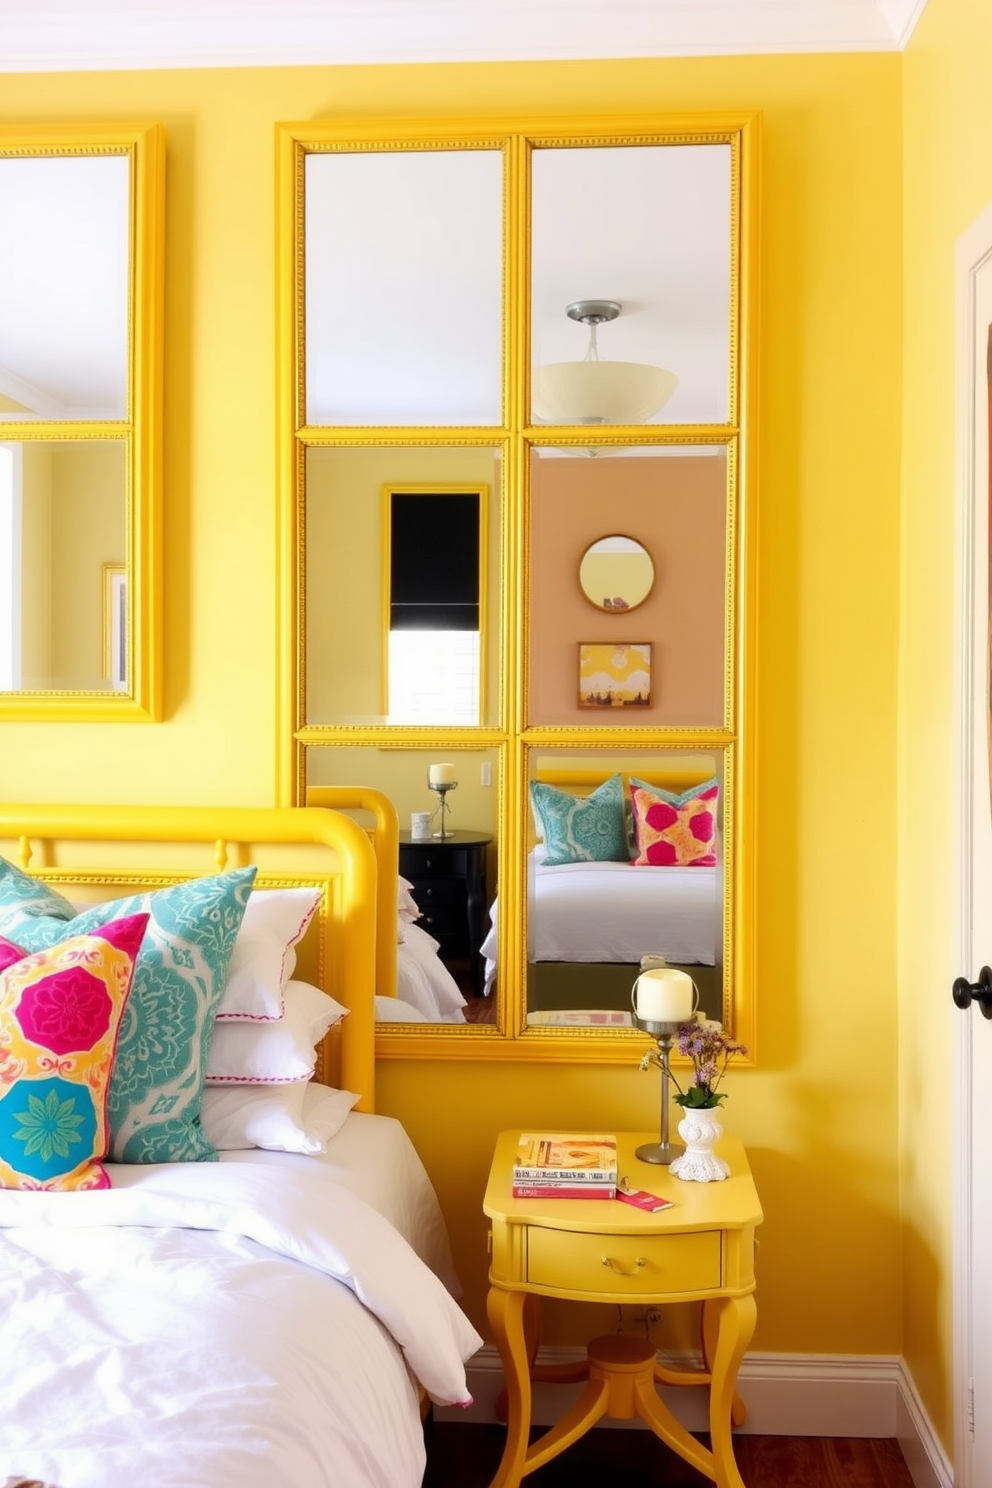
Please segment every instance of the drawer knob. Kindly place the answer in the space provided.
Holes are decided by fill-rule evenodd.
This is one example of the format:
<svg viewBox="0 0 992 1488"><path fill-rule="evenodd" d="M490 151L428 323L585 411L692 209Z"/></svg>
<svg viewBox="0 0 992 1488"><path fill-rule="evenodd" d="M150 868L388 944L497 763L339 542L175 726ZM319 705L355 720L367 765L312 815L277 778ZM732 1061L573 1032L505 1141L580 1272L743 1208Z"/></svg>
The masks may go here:
<svg viewBox="0 0 992 1488"><path fill-rule="evenodd" d="M625 1267L614 1259L608 1256L602 1256L602 1264L610 1269L616 1274L622 1276L633 1276L646 1265L646 1257L637 1257L632 1267Z"/></svg>

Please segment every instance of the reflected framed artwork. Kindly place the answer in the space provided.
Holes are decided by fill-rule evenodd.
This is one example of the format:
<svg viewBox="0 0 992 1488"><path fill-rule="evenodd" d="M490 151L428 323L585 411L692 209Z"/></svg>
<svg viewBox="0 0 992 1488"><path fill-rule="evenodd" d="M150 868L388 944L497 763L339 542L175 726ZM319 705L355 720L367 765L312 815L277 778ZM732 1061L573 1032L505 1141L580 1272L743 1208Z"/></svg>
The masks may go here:
<svg viewBox="0 0 992 1488"><path fill-rule="evenodd" d="M579 706L597 709L612 709L650 706L651 701L652 679L652 647L650 643L617 643L579 642Z"/></svg>
<svg viewBox="0 0 992 1488"><path fill-rule="evenodd" d="M113 689L122 691L127 685L127 578L125 565L106 564L103 569L104 581L103 644L104 658L104 677L109 680Z"/></svg>

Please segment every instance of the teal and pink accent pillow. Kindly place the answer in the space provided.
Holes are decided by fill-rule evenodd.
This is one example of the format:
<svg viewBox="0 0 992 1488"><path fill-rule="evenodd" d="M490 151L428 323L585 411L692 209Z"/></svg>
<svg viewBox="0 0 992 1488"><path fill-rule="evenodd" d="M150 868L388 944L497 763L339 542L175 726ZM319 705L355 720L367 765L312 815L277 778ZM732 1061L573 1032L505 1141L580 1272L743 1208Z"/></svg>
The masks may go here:
<svg viewBox="0 0 992 1488"><path fill-rule="evenodd" d="M194 879L87 908L78 915L67 899L0 857L0 932L28 950L42 950L128 915L148 913L148 927L138 956L133 989L121 1024L108 1098L111 1159L117 1162L148 1163L217 1160L217 1152L201 1130L199 1115L214 1019L225 985L232 953L256 872L254 866Z"/></svg>
<svg viewBox="0 0 992 1488"><path fill-rule="evenodd" d="M545 845L544 866L560 866L568 863L602 861L629 861L629 849L626 835L622 776L618 773L607 780L587 797L578 797L539 781L530 782L531 799L537 828Z"/></svg>
<svg viewBox="0 0 992 1488"><path fill-rule="evenodd" d="M716 815L719 790L718 780L714 778L677 795L657 787L647 787L631 779L630 788L636 849L634 866L689 867L708 867L716 864Z"/></svg>
<svg viewBox="0 0 992 1488"><path fill-rule="evenodd" d="M121 1020L130 994L138 955L149 917L141 912L69 938L46 950L31 952L0 937L0 1188L75 1190L107 1187L110 1183L101 1161L109 1151L108 1094Z"/></svg>

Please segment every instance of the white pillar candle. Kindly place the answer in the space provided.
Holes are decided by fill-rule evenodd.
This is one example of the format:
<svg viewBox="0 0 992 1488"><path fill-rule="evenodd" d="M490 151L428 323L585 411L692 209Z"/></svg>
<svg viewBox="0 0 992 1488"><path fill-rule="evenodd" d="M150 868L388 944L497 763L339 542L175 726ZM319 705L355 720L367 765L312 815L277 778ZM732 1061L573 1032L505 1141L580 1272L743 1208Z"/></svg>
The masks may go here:
<svg viewBox="0 0 992 1488"><path fill-rule="evenodd" d="M434 785L449 785L455 783L455 767L453 763L436 763L429 766L429 784Z"/></svg>
<svg viewBox="0 0 992 1488"><path fill-rule="evenodd" d="M633 991L633 1004L636 1015L642 1022L671 1023L687 1021L693 1016L695 996L694 983L688 974L672 968L653 968L642 973L635 981Z"/></svg>

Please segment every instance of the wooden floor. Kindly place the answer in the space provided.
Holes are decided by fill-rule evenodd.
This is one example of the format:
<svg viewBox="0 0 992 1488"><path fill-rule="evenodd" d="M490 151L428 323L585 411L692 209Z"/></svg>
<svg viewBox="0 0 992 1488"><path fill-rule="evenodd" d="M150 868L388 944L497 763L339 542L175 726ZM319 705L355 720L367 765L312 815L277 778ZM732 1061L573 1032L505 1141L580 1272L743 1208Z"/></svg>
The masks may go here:
<svg viewBox="0 0 992 1488"><path fill-rule="evenodd" d="M896 1441L887 1439L784 1437L741 1434L735 1437L735 1456L746 1488L913 1488L912 1479ZM617 1481L644 1488L712 1488L711 1482L667 1449L650 1431L639 1429L594 1429L560 1456L524 1479L524 1488L609 1488ZM422 1488L487 1488L500 1460L505 1432L499 1426L447 1423L427 1423L428 1464Z"/></svg>

